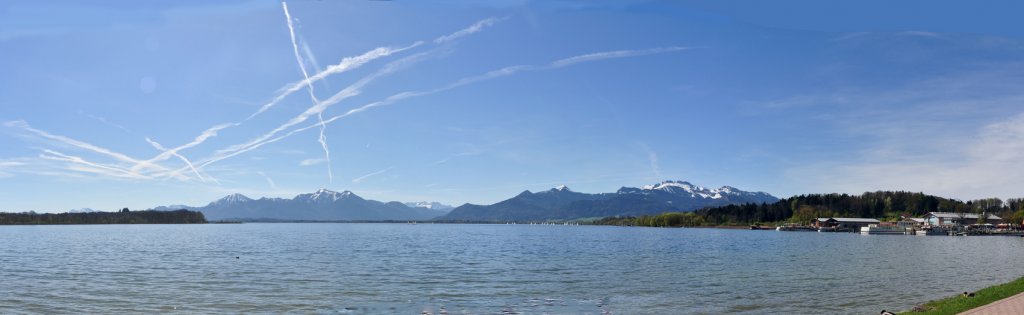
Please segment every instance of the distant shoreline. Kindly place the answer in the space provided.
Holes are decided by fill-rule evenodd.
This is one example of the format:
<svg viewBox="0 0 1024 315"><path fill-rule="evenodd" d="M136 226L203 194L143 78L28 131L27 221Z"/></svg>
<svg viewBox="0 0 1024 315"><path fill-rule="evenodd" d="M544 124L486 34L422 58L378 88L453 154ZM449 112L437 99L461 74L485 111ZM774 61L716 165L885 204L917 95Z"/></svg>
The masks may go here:
<svg viewBox="0 0 1024 315"><path fill-rule="evenodd" d="M14 213L0 213L0 225L87 225L110 224L204 224L208 223L203 213L196 211L183 210L169 211L155 211L151 210L139 211L124 210L116 212L55 213L36 213L32 212Z"/></svg>

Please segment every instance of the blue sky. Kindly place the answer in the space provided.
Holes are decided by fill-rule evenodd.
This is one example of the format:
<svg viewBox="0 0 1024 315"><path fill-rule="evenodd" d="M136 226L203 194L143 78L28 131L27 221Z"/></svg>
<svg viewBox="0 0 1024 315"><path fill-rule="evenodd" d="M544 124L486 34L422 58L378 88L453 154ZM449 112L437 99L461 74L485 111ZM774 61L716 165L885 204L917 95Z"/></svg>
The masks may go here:
<svg viewBox="0 0 1024 315"><path fill-rule="evenodd" d="M565 183L576 191L601 192L673 179L714 187L727 185L785 196L808 193L908 190L961 199L1024 197L1024 28L1015 14L1023 5L1011 2L962 3L927 1L772 2L750 1L497 1L482 5L464 1L391 1L288 1L291 30L281 1L54 2L12 1L0 7L0 211L139 208L170 204L201 205L235 191L254 197L289 197L318 189L350 190L368 199L492 204L526 189L537 191Z"/></svg>

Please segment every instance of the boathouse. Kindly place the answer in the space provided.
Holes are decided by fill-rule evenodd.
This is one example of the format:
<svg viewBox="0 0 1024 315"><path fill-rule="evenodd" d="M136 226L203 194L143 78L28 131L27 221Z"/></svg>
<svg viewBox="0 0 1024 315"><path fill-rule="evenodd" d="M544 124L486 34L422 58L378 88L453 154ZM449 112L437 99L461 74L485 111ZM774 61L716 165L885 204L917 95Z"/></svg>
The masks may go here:
<svg viewBox="0 0 1024 315"><path fill-rule="evenodd" d="M924 222L926 222L924 218L913 218L907 217L896 223L896 225L901 227L908 228L913 228L920 227L926 223Z"/></svg>
<svg viewBox="0 0 1024 315"><path fill-rule="evenodd" d="M929 212L924 218L927 224L935 226L958 226L978 224L979 218L983 215L972 213L935 212ZM997 216L989 214L984 214L986 217L982 223L995 224L1003 223L1003 219Z"/></svg>
<svg viewBox="0 0 1024 315"><path fill-rule="evenodd" d="M881 223L877 219L863 218L842 218L832 217L830 218L817 218L813 223L814 226L818 228L832 228L838 230L842 230L859 231L861 227L865 227L871 224L877 224Z"/></svg>

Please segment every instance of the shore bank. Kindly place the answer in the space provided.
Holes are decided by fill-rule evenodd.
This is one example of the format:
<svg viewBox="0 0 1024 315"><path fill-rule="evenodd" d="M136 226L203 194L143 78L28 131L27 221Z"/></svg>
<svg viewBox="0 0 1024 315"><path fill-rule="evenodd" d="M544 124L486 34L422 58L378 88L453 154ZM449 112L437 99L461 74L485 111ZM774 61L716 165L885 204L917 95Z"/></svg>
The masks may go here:
<svg viewBox="0 0 1024 315"><path fill-rule="evenodd" d="M981 289L973 292L973 296L965 296L961 294L954 296L928 302L908 311L902 312L899 314L928 315L950 315L957 314L990 304L1018 294L1024 292L1024 276L1013 281Z"/></svg>

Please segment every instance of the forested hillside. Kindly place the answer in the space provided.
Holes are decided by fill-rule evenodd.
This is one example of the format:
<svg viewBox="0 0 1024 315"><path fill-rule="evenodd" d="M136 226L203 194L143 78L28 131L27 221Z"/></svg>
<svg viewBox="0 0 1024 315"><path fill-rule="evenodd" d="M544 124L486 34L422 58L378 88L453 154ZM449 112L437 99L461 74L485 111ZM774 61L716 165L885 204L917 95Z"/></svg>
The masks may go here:
<svg viewBox="0 0 1024 315"><path fill-rule="evenodd" d="M902 215L920 217L929 212L937 211L948 212L977 213L987 212L1004 218L1007 222L1020 223L1024 216L1024 199L1014 198L1003 200L996 198L962 201L918 193L898 191L880 191L866 193L859 195L837 194L815 194L801 195L782 199L774 203L744 204L705 208L686 215L671 213L633 218L612 218L599 222L605 224L657 226L740 225L783 222L806 223L818 217L850 217L873 218L892 221L897 220Z"/></svg>

